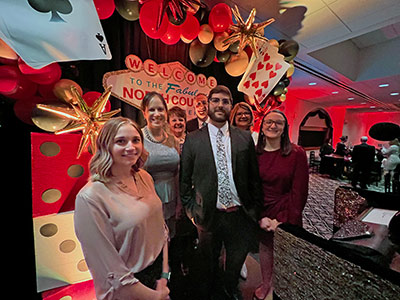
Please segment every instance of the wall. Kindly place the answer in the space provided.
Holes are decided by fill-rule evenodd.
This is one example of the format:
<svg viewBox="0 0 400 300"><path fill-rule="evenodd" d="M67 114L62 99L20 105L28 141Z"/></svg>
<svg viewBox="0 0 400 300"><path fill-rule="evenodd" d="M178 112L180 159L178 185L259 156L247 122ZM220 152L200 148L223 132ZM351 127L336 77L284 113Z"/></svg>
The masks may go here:
<svg viewBox="0 0 400 300"><path fill-rule="evenodd" d="M377 147L380 143L381 144L386 142L379 141L372 138L367 134L372 125L381 122L388 122L395 123L400 125L400 112L384 112L362 113L358 113L352 110L347 110L345 117L345 123L343 129L343 134L349 136L349 142L351 145L360 144L360 136L368 136L369 140L368 143Z"/></svg>
<svg viewBox="0 0 400 300"><path fill-rule="evenodd" d="M318 104L298 99L292 95L290 98L288 97L281 109L286 115L288 119L290 126L289 130L291 139L294 143L298 143L298 137L300 124L308 113L319 108L327 111L331 118L333 126L333 145L339 142L339 137L342 136L342 132L346 109L343 107L324 107Z"/></svg>

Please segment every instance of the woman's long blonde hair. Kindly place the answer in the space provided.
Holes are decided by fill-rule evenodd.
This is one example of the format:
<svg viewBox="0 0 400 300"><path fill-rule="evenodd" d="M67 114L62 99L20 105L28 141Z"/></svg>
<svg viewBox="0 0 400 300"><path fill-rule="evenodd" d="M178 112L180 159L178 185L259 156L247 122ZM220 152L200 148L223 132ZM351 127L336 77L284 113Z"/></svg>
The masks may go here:
<svg viewBox="0 0 400 300"><path fill-rule="evenodd" d="M96 140L96 149L94 154L89 163L89 169L91 177L91 181L100 181L105 183L109 182L112 176L111 172L111 168L113 164L111 149L114 139L120 127L127 124L132 125L138 132L141 138L142 145L143 145L143 134L138 125L129 118L119 117L111 119L104 124ZM143 165L148 154L142 146L142 155L132 167L132 172L137 172Z"/></svg>

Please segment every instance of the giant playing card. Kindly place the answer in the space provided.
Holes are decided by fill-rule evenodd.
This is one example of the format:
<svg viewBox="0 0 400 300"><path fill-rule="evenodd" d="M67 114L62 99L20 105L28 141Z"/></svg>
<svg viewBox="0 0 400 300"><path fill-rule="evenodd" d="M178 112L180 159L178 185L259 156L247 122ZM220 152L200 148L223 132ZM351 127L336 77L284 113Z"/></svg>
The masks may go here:
<svg viewBox="0 0 400 300"><path fill-rule="evenodd" d="M253 53L247 69L238 86L238 90L244 93L260 102L268 95L286 72L290 65L284 61L284 56L278 53L278 48L269 44L268 42L261 40L257 41L258 58Z"/></svg>
<svg viewBox="0 0 400 300"><path fill-rule="evenodd" d="M0 0L0 38L8 45L30 66L34 68L41 68L53 62L81 60L111 59L111 55L93 0Z"/></svg>

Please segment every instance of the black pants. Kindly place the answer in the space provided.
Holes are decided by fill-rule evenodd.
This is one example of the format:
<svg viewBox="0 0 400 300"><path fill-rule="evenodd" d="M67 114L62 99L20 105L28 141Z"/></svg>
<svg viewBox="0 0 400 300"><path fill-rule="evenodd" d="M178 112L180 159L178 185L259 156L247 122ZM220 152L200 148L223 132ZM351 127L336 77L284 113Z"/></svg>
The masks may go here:
<svg viewBox="0 0 400 300"><path fill-rule="evenodd" d="M248 217L241 208L233 212L226 212L216 211L213 224L210 231L198 231L199 241L199 248L201 263L201 267L197 274L200 299L208 299L212 296L216 299L224 299L217 296L226 293L230 294L237 291L241 268L244 263L250 248L255 242L257 224ZM226 250L224 269L220 267L219 260L223 246Z"/></svg>
<svg viewBox="0 0 400 300"><path fill-rule="evenodd" d="M367 169L358 167L354 167L353 170L352 185L355 186L356 186L359 181L360 183L361 188L366 188L370 178L370 173L371 173L370 169Z"/></svg>

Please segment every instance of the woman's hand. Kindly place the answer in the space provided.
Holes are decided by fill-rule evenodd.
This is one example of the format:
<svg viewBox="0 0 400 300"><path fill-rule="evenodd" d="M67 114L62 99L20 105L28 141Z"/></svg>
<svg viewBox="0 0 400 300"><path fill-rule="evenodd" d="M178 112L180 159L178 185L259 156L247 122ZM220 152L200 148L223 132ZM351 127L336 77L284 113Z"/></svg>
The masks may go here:
<svg viewBox="0 0 400 300"><path fill-rule="evenodd" d="M283 222L280 222L275 219L271 219L267 217L263 217L259 222L260 228L264 230L269 232L271 231L275 231L277 227L278 226Z"/></svg>
<svg viewBox="0 0 400 300"><path fill-rule="evenodd" d="M169 290L167 286L167 279L163 278L162 278L158 280L157 281L156 290L158 293L158 295L157 300L166 300L170 299L169 296L168 297L170 291Z"/></svg>

